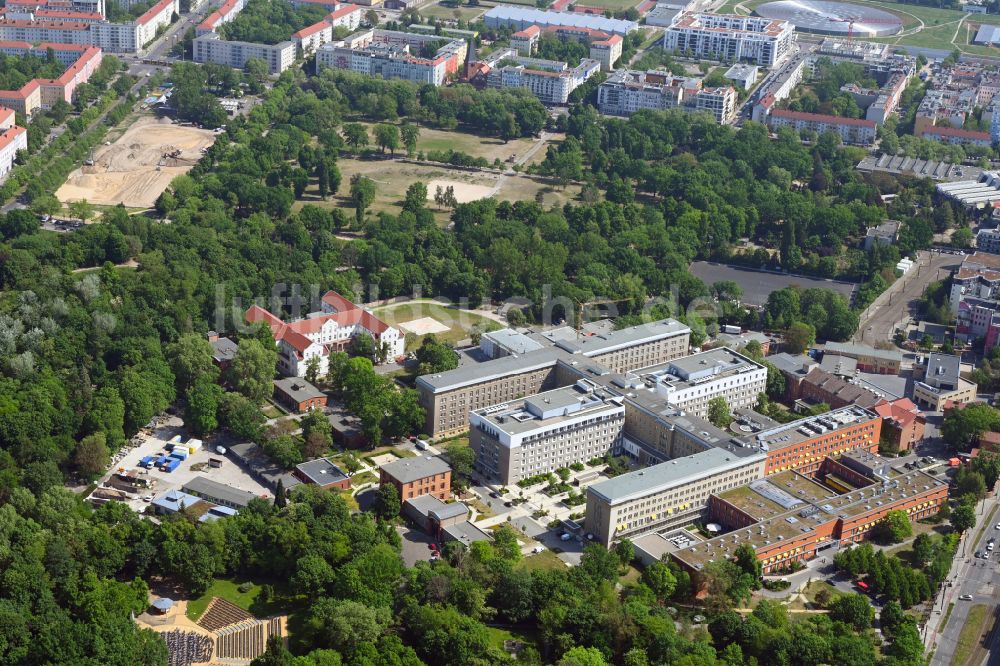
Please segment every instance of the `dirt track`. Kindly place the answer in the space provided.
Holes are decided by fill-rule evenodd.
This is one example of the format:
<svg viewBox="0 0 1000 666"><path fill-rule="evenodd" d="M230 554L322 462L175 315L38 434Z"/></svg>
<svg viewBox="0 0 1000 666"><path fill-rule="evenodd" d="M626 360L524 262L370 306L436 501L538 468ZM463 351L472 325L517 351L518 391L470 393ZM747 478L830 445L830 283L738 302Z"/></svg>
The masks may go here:
<svg viewBox="0 0 1000 666"><path fill-rule="evenodd" d="M200 158L203 150L214 143L215 136L211 131L173 124L169 119L144 118L133 125L112 145L100 147L94 154L94 166L84 166L73 171L56 193L57 198L64 203L85 199L93 204L114 205L121 203L127 207L150 208L173 178L189 171Z"/></svg>

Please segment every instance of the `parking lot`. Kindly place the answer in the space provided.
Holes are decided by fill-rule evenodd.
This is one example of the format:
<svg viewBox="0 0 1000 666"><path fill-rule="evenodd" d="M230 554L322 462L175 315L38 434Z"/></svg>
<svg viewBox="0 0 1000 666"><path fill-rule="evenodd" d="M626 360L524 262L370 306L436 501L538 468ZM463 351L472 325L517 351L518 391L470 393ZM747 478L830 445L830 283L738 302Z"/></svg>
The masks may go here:
<svg viewBox="0 0 1000 666"><path fill-rule="evenodd" d="M262 497L271 497L271 491L252 477L228 457L217 452L214 445L206 441L200 450L190 456L174 471L169 473L156 469L144 469L139 467L140 460L147 456L158 456L167 454L167 442L176 435L181 435L186 442L191 436L180 424L179 419L170 419L162 426L156 428L151 435L140 435L142 442L123 456L112 468L109 474L102 478L102 482L107 480L111 474L138 468L150 482L150 487L139 493L127 504L136 511L142 511L148 504L142 498L149 495L158 495L168 490L179 488L196 476L202 476L232 487L251 492ZM221 467L209 467L209 458L222 459Z"/></svg>

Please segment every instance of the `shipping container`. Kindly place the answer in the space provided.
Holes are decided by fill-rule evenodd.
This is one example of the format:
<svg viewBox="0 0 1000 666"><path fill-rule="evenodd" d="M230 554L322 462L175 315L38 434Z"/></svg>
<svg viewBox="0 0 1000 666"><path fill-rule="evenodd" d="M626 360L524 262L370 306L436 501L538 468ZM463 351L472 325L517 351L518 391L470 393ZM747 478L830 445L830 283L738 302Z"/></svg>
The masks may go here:
<svg viewBox="0 0 1000 666"><path fill-rule="evenodd" d="M165 472L170 473L177 469L180 465L182 461L178 459L174 459L174 460L168 463L164 469Z"/></svg>
<svg viewBox="0 0 1000 666"><path fill-rule="evenodd" d="M148 469L152 467L155 460L155 456L144 456L140 462L140 466Z"/></svg>
<svg viewBox="0 0 1000 666"><path fill-rule="evenodd" d="M156 460L155 465L157 467L161 467L167 463L169 459L167 456L161 456Z"/></svg>
<svg viewBox="0 0 1000 666"><path fill-rule="evenodd" d="M170 455L171 458L182 460L186 460L189 455L187 448L176 447Z"/></svg>
<svg viewBox="0 0 1000 666"><path fill-rule="evenodd" d="M732 325L724 325L723 328L723 332L727 334L738 334L742 333L741 327Z"/></svg>

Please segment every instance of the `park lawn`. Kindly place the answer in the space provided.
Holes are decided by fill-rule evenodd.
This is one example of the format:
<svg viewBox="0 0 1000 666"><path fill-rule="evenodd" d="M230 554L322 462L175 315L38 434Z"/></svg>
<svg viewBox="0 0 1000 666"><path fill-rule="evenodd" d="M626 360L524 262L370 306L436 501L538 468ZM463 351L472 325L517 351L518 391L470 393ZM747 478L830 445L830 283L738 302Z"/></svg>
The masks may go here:
<svg viewBox="0 0 1000 666"><path fill-rule="evenodd" d="M369 471L365 471L351 477L351 485L357 487L374 482L378 479L375 474Z"/></svg>
<svg viewBox="0 0 1000 666"><path fill-rule="evenodd" d="M976 604L971 608L957 640L955 650L950 663L953 666L964 666L971 663L979 664L985 655L985 651L981 646L982 636L987 633L992 623L991 607L984 604Z"/></svg>
<svg viewBox="0 0 1000 666"><path fill-rule="evenodd" d="M809 583L803 592L803 594L810 604L817 605L816 598L817 594L822 590L825 589L831 593L831 599L842 594L833 586L825 581L817 580Z"/></svg>
<svg viewBox="0 0 1000 666"><path fill-rule="evenodd" d="M506 160L512 155L520 155L531 147L537 140L530 138L520 138L505 143L502 139L458 130L442 130L421 126L417 144L417 152L441 151L452 150L483 158L492 164L495 159ZM372 128L376 123L361 122L369 129L369 134L373 136Z"/></svg>
<svg viewBox="0 0 1000 666"><path fill-rule="evenodd" d="M188 602L186 612L187 617L193 621L197 621L204 612L213 597L220 597L248 611L260 592L260 585L254 584L250 591L245 593L240 592L238 587L243 583L225 579L216 579L201 596Z"/></svg>
<svg viewBox="0 0 1000 666"><path fill-rule="evenodd" d="M406 190L412 183L421 182L428 186L429 194L433 195L435 186L432 182L451 184L459 191L465 184L481 188L484 193L480 198L492 196L500 200L513 202L540 199L543 207L561 206L576 199L581 191L579 185L569 185L563 189L543 181L523 175L503 175L495 171L471 171L433 164L417 164L389 159L368 159L342 158L337 162L342 174L342 184L336 196L332 194L325 200L320 199L316 183L311 181L300 200L293 205L293 211L299 210L303 205L310 204L327 209L340 208L353 223L355 210L349 196L350 178L357 173L375 181L376 196L368 211L369 215L385 212L395 215L400 212ZM440 226L447 226L451 211L428 201L428 206Z"/></svg>
<svg viewBox="0 0 1000 666"><path fill-rule="evenodd" d="M446 331L434 334L439 341L455 344L468 338L473 327L485 332L502 328L499 323L468 310L447 307L439 303L428 301L415 301L375 308L371 311L388 324L398 328L401 324L425 317L430 317L450 328ZM407 350L418 348L424 337L407 335Z"/></svg>
<svg viewBox="0 0 1000 666"><path fill-rule="evenodd" d="M567 566L557 555L550 550L544 550L542 552L523 557L517 566L521 568L534 571L541 570L565 570Z"/></svg>

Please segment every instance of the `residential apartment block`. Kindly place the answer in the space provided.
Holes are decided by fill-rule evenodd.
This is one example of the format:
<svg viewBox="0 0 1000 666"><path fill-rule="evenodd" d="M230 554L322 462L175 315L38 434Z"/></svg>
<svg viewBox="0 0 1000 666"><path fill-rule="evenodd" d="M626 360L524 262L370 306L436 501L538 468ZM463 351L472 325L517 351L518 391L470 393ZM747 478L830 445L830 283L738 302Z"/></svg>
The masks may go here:
<svg viewBox="0 0 1000 666"><path fill-rule="evenodd" d="M200 63L211 63L243 69L249 59L260 59L266 63L270 74L278 74L286 70L294 63L296 55L296 44L290 40L271 45L267 44L224 40L217 32L208 32L194 39L192 43L194 61Z"/></svg>
<svg viewBox="0 0 1000 666"><path fill-rule="evenodd" d="M516 63L493 68L488 74L487 83L490 88L500 88L521 87L528 88L543 104L556 105L566 104L572 92L601 70L601 62L590 59L582 59L578 66L571 68L563 62L516 56L508 58Z"/></svg>
<svg viewBox="0 0 1000 666"><path fill-rule="evenodd" d="M324 44L332 41L335 28L342 27L352 32L359 28L364 11L360 6L351 4L343 4L333 11L321 21L311 26L306 27L292 35L291 40L302 55L311 54Z"/></svg>
<svg viewBox="0 0 1000 666"><path fill-rule="evenodd" d="M994 254L1000 254L1000 229L982 229L977 233L976 240L976 246L978 251Z"/></svg>
<svg viewBox="0 0 1000 666"><path fill-rule="evenodd" d="M590 59L600 62L602 71L612 71L616 62L621 56L624 41L621 35L613 34L590 28L559 25L551 25L543 27L532 25L511 35L509 46L522 56L531 57L537 51L539 42L543 35L553 35L562 40L574 40L588 45L590 50Z"/></svg>
<svg viewBox="0 0 1000 666"><path fill-rule="evenodd" d="M386 79L395 78L441 86L448 77L457 73L466 56L468 45L464 40L454 39L437 48L433 54L420 55L426 45L436 45L441 38L432 34L423 34L377 29L372 29L355 33L342 40L322 45L316 52L317 69L327 68L344 69L372 76L379 75Z"/></svg>
<svg viewBox="0 0 1000 666"><path fill-rule="evenodd" d="M198 37L215 32L220 26L233 20L245 8L245 0L225 0L218 8L207 16L196 28L196 37Z"/></svg>
<svg viewBox="0 0 1000 666"><path fill-rule="evenodd" d="M953 274L950 298L951 311L957 318L956 336L963 340L971 340L981 337L985 338L986 350L1000 344L1000 255L983 252L977 252L964 258L960 268Z"/></svg>
<svg viewBox="0 0 1000 666"><path fill-rule="evenodd" d="M442 501L447 501L451 496L451 468L442 458L431 456L402 458L380 466L380 485L392 484L396 487L401 502L425 495L431 495Z"/></svg>
<svg viewBox="0 0 1000 666"><path fill-rule="evenodd" d="M509 485L524 479L616 452L620 449L625 416L622 399L585 378L572 385L474 411L470 415L470 445L475 453L475 469L489 481Z"/></svg>
<svg viewBox="0 0 1000 666"><path fill-rule="evenodd" d="M876 137L877 126L874 121L778 109L774 109L767 117L767 124L771 129L776 130L781 127L791 127L797 132L807 130L822 134L828 132L832 132L838 135L845 144L850 144L866 146L871 145Z"/></svg>
<svg viewBox="0 0 1000 666"><path fill-rule="evenodd" d="M735 89L730 86L704 89L702 79L676 76L664 71L642 71L620 70L601 83L598 89L598 108L603 113L611 115L628 116L641 109L662 110L677 108L687 111L704 111L712 114L718 122L727 122L734 117L738 104L738 97Z"/></svg>
<svg viewBox="0 0 1000 666"><path fill-rule="evenodd" d="M178 0L161 0L137 19L124 23L111 23L103 18L103 13L91 11L87 12L67 11L63 9L34 10L28 14L10 14L0 16L0 41L45 42L94 46L111 53L137 53L152 41L161 27L169 25L174 15L179 13Z"/></svg>
<svg viewBox="0 0 1000 666"><path fill-rule="evenodd" d="M15 109L0 107L0 183L5 181L14 165L15 159L18 151L27 149L27 129L14 125Z"/></svg>
<svg viewBox="0 0 1000 666"><path fill-rule="evenodd" d="M304 377L310 360L319 358L319 374L324 375L328 372L330 352L345 351L355 336L370 335L377 345L384 345L389 359L403 355L405 341L399 330L388 325L367 311L331 290L323 296L321 311L291 322L285 322L260 306L254 305L245 312L245 320L249 323L264 322L270 327L278 350L278 372L285 376Z"/></svg>
<svg viewBox="0 0 1000 666"><path fill-rule="evenodd" d="M988 147L992 146L993 140L989 132L982 132L944 126L934 126L923 128L917 136L927 139L953 145L974 145Z"/></svg>
<svg viewBox="0 0 1000 666"><path fill-rule="evenodd" d="M767 67L772 67L782 62L790 53L794 30L793 26L788 22L749 16L722 14L683 12L675 17L672 24L665 32L663 46L664 50L690 54L694 57L720 59L735 62L749 62Z"/></svg>
<svg viewBox="0 0 1000 666"><path fill-rule="evenodd" d="M573 384L584 374L591 376L590 367L596 374L621 373L666 362L687 355L690 329L674 320L666 319L599 335L576 337L576 331L567 328L567 337L537 337L543 348L519 355L510 355L440 373L418 377L416 382L421 404L427 412L426 432L435 437L463 432L469 427L469 412L544 391Z"/></svg>
<svg viewBox="0 0 1000 666"><path fill-rule="evenodd" d="M57 60L66 66L66 70L57 79L33 79L18 90L0 91L0 104L12 108L30 118L38 108L49 109L59 100L69 103L73 102L73 95L78 85L87 81L100 65L102 58L102 50L96 47L72 44L42 43L36 46L28 42L9 42L0 42L0 52L9 56L30 56L45 59L50 49Z"/></svg>

